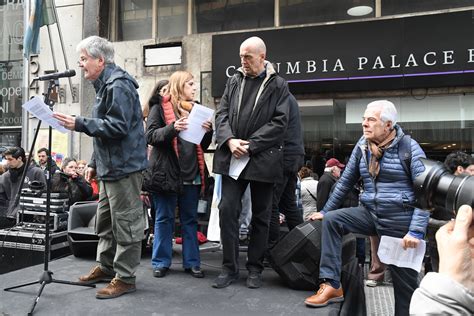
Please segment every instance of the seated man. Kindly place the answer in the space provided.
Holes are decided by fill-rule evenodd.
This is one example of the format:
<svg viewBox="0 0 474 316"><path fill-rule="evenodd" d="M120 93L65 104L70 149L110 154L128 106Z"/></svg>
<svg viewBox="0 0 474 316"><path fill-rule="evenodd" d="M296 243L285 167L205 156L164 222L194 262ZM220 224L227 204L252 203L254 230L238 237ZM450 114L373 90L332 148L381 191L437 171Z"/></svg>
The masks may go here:
<svg viewBox="0 0 474 316"><path fill-rule="evenodd" d="M46 185L46 180L43 171L39 168L31 165L27 167L26 176L22 187L21 178L26 165L26 157L24 149L20 147L10 147L3 154L3 156L7 162L8 171L0 176L0 215L1 221L0 225L4 227L9 226L13 226L15 222L18 209L18 200L17 195L22 188L28 188L31 181L40 181Z"/></svg>
<svg viewBox="0 0 474 316"><path fill-rule="evenodd" d="M425 169L420 159L426 155L416 141L404 135L401 127L397 125L397 112L393 103L383 100L369 103L365 112L362 125L364 134L358 142L343 173L328 201L320 213L312 214L311 219L323 219L321 247L320 277L323 281L318 292L305 300L306 305L314 307L326 306L330 303L344 301L344 296L340 284L342 237L349 232L371 236L376 234L402 238L403 248L416 248L424 236L429 217L429 212L410 207L416 201L412 181ZM389 265L394 285L395 303L395 315L408 315L410 300L413 292L418 286L418 273L412 269ZM361 177L364 189L360 197L360 206L338 209L346 196ZM412 154L409 168L400 155L402 147Z"/></svg>

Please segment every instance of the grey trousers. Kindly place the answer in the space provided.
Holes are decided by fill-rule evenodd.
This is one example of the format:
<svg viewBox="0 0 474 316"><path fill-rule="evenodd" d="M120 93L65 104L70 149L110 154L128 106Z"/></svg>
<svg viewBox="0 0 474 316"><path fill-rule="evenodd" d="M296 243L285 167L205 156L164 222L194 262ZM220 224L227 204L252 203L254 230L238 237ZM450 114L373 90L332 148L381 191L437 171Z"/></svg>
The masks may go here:
<svg viewBox="0 0 474 316"><path fill-rule="evenodd" d="M112 275L124 282L130 284L135 284L135 272L140 262L141 252L141 243L144 236L144 232L145 224L143 206L140 198L140 192L142 184L142 175L139 171L128 175L127 177L114 181L100 181L99 201L96 220L96 232L100 238L97 249L97 260L100 264L101 269L105 272Z"/></svg>

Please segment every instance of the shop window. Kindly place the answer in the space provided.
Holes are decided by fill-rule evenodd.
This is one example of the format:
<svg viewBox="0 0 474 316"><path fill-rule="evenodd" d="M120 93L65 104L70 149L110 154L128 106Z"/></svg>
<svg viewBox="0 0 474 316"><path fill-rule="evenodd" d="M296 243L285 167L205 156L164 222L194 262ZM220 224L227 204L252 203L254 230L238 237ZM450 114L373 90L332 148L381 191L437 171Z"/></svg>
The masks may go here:
<svg viewBox="0 0 474 316"><path fill-rule="evenodd" d="M422 98L407 97L393 98L387 98L397 106L399 124L406 134L410 134L421 146L428 158L436 160L443 161L448 154L454 151L463 151L469 154L474 153L474 94L454 95L428 96ZM326 159L335 157L341 161L347 161L356 143L362 135L361 119L367 104L376 99L351 99L347 100L336 100L332 106L308 106L300 103L306 153L306 160L316 163L318 156ZM310 104L313 101L304 101Z"/></svg>
<svg viewBox="0 0 474 316"><path fill-rule="evenodd" d="M193 33L197 33L214 32L236 30L270 27L274 25L274 0L194 0Z"/></svg>
<svg viewBox="0 0 474 316"><path fill-rule="evenodd" d="M346 20L374 17L375 11L375 1L373 0L364 1L342 0L335 1L331 0L316 1L308 0L280 0L280 25L284 26L288 25L292 25L324 22ZM361 8L361 6L365 6L365 11L353 12L348 10L355 7Z"/></svg>
<svg viewBox="0 0 474 316"><path fill-rule="evenodd" d="M439 0L435 1L431 0L382 0L381 2L382 16L421 12L448 9L465 7L474 6L474 0Z"/></svg>

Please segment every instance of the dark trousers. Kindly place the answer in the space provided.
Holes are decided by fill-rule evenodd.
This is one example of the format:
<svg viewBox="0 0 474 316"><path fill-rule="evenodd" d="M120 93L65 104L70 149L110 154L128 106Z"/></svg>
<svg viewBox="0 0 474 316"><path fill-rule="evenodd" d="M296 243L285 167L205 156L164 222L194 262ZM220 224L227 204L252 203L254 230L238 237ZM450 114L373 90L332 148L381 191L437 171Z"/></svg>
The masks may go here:
<svg viewBox="0 0 474 316"><path fill-rule="evenodd" d="M248 252L246 268L250 271L262 272L263 268L263 259L267 246L269 225L272 202L273 190L273 183L269 183L245 180L240 179L236 180L228 176L222 175L222 190L221 199L219 205L219 211L221 235L221 243L223 251L223 262L222 266L223 272L235 274L239 271L238 263L239 249L239 218L241 210L241 198L250 183L252 206L252 213L250 239L248 247Z"/></svg>
<svg viewBox="0 0 474 316"><path fill-rule="evenodd" d="M325 279L340 280L341 270L342 237L348 233L356 233L370 236L375 235L386 235L394 237L403 238L406 233L404 232L392 230L389 231L377 230L374 219L368 210L362 206L357 207L346 208L333 211L326 213L323 220L322 231L321 250L320 273L320 278ZM409 307L412 294L419 284L418 273L412 269L397 267L393 265L387 265L391 273L394 288L395 300L395 315L409 315Z"/></svg>
<svg viewBox="0 0 474 316"><path fill-rule="evenodd" d="M303 222L302 214L298 209L296 203L296 194L295 194L297 182L297 176L296 172L285 171L283 177L283 182L274 184L271 219L270 220L270 226L268 246L269 249L273 247L279 240L280 227L279 214L280 213L284 214L286 219L287 224L290 231L295 227Z"/></svg>

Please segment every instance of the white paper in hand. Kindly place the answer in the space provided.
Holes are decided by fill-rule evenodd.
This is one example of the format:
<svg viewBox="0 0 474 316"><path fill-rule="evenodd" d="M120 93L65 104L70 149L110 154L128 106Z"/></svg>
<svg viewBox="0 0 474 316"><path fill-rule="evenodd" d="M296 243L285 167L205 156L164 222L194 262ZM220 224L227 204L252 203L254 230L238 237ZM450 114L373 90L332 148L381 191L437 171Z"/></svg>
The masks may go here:
<svg viewBox="0 0 474 316"><path fill-rule="evenodd" d="M29 112L34 116L46 124L59 131L63 133L67 133L69 131L61 125L58 120L53 117L53 113L50 108L46 105L40 97L36 96L24 104L22 106L25 110Z"/></svg>
<svg viewBox="0 0 474 316"><path fill-rule="evenodd" d="M382 236L380 241L379 248L377 253L381 261L386 264L392 264L396 266L406 268L410 268L418 272L420 272L426 248L426 244L424 240L420 240L420 242L416 248L411 248L403 249L402 244L402 239L386 236Z"/></svg>
<svg viewBox="0 0 474 316"><path fill-rule="evenodd" d="M232 155L230 163L229 172L229 176L236 180L237 180L240 175L248 163L250 159L249 155L245 155L237 159Z"/></svg>
<svg viewBox="0 0 474 316"><path fill-rule="evenodd" d="M202 125L205 121L211 119L215 110L206 107L199 104L194 104L192 109L188 117L187 122L188 120L188 125L187 129L180 132L179 137L189 142L196 144L200 144L203 137L206 132Z"/></svg>

